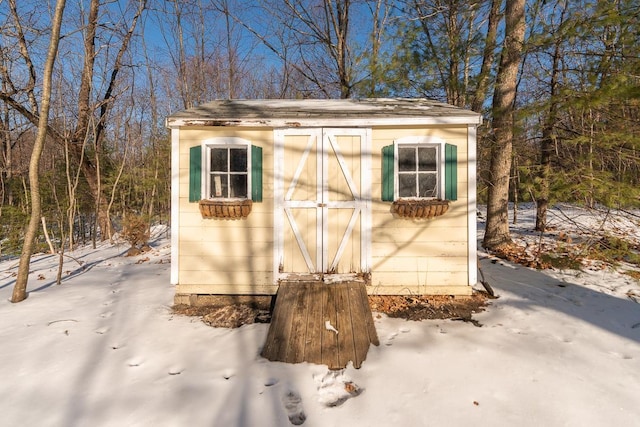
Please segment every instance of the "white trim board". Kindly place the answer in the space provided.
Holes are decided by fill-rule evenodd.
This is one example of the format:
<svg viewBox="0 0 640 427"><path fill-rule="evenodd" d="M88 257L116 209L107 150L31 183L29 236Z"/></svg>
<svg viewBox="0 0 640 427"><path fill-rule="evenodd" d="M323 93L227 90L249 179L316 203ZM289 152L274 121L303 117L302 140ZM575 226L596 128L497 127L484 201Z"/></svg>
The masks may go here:
<svg viewBox="0 0 640 427"><path fill-rule="evenodd" d="M468 221L468 245L469 285L473 286L477 284L478 267L477 254L477 218L476 213L477 193L476 180L477 156L476 152L477 144L477 126L469 126L468 131L467 146L468 144L467 155L468 160L467 169L468 174L467 179L467 190L468 196L467 205L468 211L467 215Z"/></svg>
<svg viewBox="0 0 640 427"><path fill-rule="evenodd" d="M171 164L171 254L170 283L173 285L178 285L179 275L179 231L180 227L179 202L179 181L180 173L179 169L180 163L180 151L179 147L180 143L180 129L171 129L171 145L172 149Z"/></svg>

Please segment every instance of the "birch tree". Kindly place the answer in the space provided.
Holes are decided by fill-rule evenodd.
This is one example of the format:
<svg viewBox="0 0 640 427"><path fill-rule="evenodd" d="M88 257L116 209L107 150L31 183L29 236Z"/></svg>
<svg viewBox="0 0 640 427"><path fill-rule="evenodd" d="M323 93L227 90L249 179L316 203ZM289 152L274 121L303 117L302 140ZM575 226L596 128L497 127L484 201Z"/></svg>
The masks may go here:
<svg viewBox="0 0 640 427"><path fill-rule="evenodd" d="M38 115L38 131L29 166L29 177L31 196L31 211L29 223L25 233L25 237L19 264L18 272L11 299L12 303L20 302L27 298L27 286L30 262L34 244L40 222L41 205L40 201L39 168L40 159L47 135L48 118L50 106L52 73L57 54L60 37L60 31L65 5L65 0L57 0L51 27L50 41L43 70L43 76L41 100ZM15 0L10 0L11 6L15 11ZM17 14L14 17L18 26L20 25Z"/></svg>

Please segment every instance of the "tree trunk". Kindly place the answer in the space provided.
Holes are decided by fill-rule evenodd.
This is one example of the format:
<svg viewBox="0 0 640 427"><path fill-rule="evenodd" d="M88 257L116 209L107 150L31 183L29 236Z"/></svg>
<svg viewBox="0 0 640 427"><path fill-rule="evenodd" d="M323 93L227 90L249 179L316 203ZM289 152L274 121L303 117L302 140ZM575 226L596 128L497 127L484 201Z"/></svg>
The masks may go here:
<svg viewBox="0 0 640 427"><path fill-rule="evenodd" d="M483 246L488 249L496 249L512 243L509 230L508 211L508 202L514 128L514 104L517 86L518 72L525 34L525 21L524 16L525 0L507 0L505 14L505 38L498 73L496 79L492 110L493 116L490 167L490 184L488 189L487 220Z"/></svg>
<svg viewBox="0 0 640 427"><path fill-rule="evenodd" d="M542 132L542 138L540 150L540 170L539 181L540 179L539 193L536 202L536 219L535 230L542 232L546 231L547 217L547 212L550 201L551 160L556 142L556 122L558 114L558 104L560 61L562 39L559 36L555 41L552 61L552 65L550 85L550 94L549 107ZM564 17L568 7L568 1L565 5L561 15L559 27L565 22Z"/></svg>
<svg viewBox="0 0 640 427"><path fill-rule="evenodd" d="M55 12L52 24L52 30L43 75L41 107L37 134L29 165L29 174L32 208L29 223L25 233L25 238L21 254L17 276L12 295L11 302L16 303L22 301L27 298L26 290L29 272L30 262L39 226L41 211L39 179L39 163L46 138L51 94L51 78L59 44L61 23L65 5L65 0L57 0Z"/></svg>
<svg viewBox="0 0 640 427"><path fill-rule="evenodd" d="M539 193L536 202L536 219L535 230L542 232L546 231L547 214L550 198L551 159L555 142L554 128L555 124L556 107L553 93L548 117L542 135L540 158Z"/></svg>
<svg viewBox="0 0 640 427"><path fill-rule="evenodd" d="M500 20L499 18L500 8L502 0L492 0L488 21L484 47L482 64L477 83L476 92L472 102L471 109L476 112L482 112L483 107L489 86L491 70L494 62L497 33L498 25Z"/></svg>
<svg viewBox="0 0 640 427"><path fill-rule="evenodd" d="M336 1L334 5L332 0L325 0L324 4L327 22L331 24L336 39L334 49L328 49L333 53L335 48L335 59L337 67L337 72L340 89L340 98L345 99L350 98L353 84L351 77L351 66L349 62L350 57L348 41L349 23L349 12L351 5L351 0ZM326 47L331 48L330 44ZM327 40L331 40L330 36Z"/></svg>
<svg viewBox="0 0 640 427"><path fill-rule="evenodd" d="M384 33L388 15L388 9L386 0L377 0L373 2L372 13L372 20L373 26L370 38L371 42L368 65L370 74L369 87L366 92L368 97L375 97L378 93L378 85L383 82L382 76L380 71L381 59L380 55L382 44L382 37Z"/></svg>
<svg viewBox="0 0 640 427"><path fill-rule="evenodd" d="M89 156L83 155L86 144L86 139L91 133L90 126L96 106L90 102L94 76L96 49L95 45L99 14L100 0L91 0L87 29L85 34L84 49L85 60L82 74L80 90L78 98L78 107L79 115L71 146L74 147L74 154L81 165L82 171L95 202L97 221L101 240L110 239L113 233L113 227L109 215L107 199L103 194L99 165L99 157L102 153L102 141L105 127L114 96L113 92L116 85L118 74L122 66L122 59L128 47L135 30L138 20L146 6L145 2L141 1L118 51L105 92L100 102L99 117L94 130L95 157L94 164Z"/></svg>
<svg viewBox="0 0 640 427"><path fill-rule="evenodd" d="M2 150L2 158L4 162L0 169L0 215L1 217L2 207L6 203L10 206L13 202L11 182L13 171L13 157L10 128L9 106L5 103L2 104L2 118L0 121L0 135ZM4 79L2 83L4 92L7 92L7 85Z"/></svg>
<svg viewBox="0 0 640 427"><path fill-rule="evenodd" d="M103 192L101 186L99 172L98 168L95 166L84 155L84 160L81 165L81 168L91 193L94 197L95 201L97 225L100 232L100 240L104 240L109 239L113 232L111 221L108 212L108 206L107 199L103 196Z"/></svg>

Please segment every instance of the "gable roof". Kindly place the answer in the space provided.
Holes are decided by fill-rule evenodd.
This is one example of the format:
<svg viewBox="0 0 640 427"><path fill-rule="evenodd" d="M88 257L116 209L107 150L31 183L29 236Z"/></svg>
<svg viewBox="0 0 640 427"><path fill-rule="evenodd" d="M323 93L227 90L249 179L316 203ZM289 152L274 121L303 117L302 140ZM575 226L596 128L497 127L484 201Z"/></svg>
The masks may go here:
<svg viewBox="0 0 640 427"><path fill-rule="evenodd" d="M166 118L166 127L173 128L188 126L233 126L282 127L345 126L356 127L394 125L453 124L480 125L483 117L478 113L443 103L423 98L372 98L370 99L316 99L294 100L267 99L261 100L217 100L175 113Z"/></svg>

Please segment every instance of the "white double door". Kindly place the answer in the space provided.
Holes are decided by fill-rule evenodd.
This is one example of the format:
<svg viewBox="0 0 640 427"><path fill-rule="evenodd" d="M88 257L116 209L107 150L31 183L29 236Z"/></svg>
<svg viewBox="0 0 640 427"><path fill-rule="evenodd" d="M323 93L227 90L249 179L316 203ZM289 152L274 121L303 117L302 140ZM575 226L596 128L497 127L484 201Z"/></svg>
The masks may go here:
<svg viewBox="0 0 640 427"><path fill-rule="evenodd" d="M276 279L310 279L330 281L350 280L370 270L371 188L371 143L370 129L308 128L280 130L275 131L274 174L275 216L274 220L276 245L274 267Z"/></svg>

